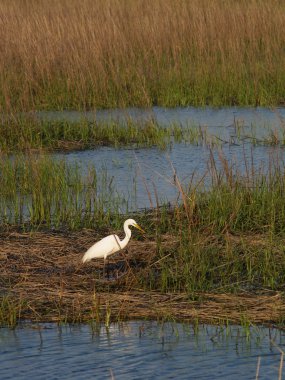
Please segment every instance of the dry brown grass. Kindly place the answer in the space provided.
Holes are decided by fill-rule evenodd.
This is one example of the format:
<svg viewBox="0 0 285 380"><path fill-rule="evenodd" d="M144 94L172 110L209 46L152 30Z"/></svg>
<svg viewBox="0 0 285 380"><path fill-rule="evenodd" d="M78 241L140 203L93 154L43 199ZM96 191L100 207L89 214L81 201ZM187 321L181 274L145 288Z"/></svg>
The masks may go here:
<svg viewBox="0 0 285 380"><path fill-rule="evenodd" d="M276 0L263 1L257 0L245 1L217 0L213 1L197 0L188 1L158 0L83 0L31 0L27 1L9 0L0 3L0 80L1 88L0 103L6 110L12 107L39 108L83 107L163 104L167 105L188 104L222 104L226 103L253 104L270 104L284 102L285 56L284 52L285 32L285 2Z"/></svg>
<svg viewBox="0 0 285 380"><path fill-rule="evenodd" d="M148 266L159 265L155 258L156 244L150 241L138 242L131 242L127 254L128 262L124 262L124 257L119 253L110 260L111 275L120 277L114 280L102 278L103 262L95 260L88 265L81 265L82 254L95 240L94 231L84 230L79 233L57 234L39 232L34 234L13 232L1 234L0 258L1 282L2 296L8 297L9 301L21 318L29 319L33 321L53 321L62 322L103 321L142 318L197 321L211 323L221 323L225 322L238 323L249 321L255 323L277 323L282 321L285 309L285 303L281 292L260 291L254 294L244 292L237 294L198 293L193 294L177 293L145 292L138 286L138 277L148 275ZM164 244L175 243L169 236L164 236Z"/></svg>

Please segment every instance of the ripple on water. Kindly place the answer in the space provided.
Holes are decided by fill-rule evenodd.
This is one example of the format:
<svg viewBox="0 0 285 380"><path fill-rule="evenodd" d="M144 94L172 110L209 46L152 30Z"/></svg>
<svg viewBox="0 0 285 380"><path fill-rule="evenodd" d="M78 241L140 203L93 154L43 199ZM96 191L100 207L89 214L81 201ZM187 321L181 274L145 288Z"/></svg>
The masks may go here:
<svg viewBox="0 0 285 380"><path fill-rule="evenodd" d="M228 330L211 326L200 326L196 334L191 326L179 324L159 324L152 322L130 322L117 325L112 325L108 331L103 327L99 333L93 332L89 325L81 325L70 327L58 327L51 325L41 325L41 329L33 329L29 324L24 328L14 330L0 329L0 371L1 379L25 379L29 378L40 379L111 379L112 375L116 379L171 379L175 378L186 379L192 378L211 379L229 378L234 379L251 379L255 377L258 357L261 357L260 378L277 378L280 359L280 352L271 345L269 337L275 335L275 339L279 346L284 345L284 334L280 331L261 328L257 332L253 328L249 339L242 327L232 326Z"/></svg>

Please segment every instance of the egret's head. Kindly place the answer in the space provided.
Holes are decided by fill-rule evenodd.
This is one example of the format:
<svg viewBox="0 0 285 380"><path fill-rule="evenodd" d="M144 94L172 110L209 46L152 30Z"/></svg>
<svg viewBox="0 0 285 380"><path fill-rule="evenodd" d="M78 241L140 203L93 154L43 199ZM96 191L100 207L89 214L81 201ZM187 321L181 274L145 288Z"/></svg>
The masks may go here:
<svg viewBox="0 0 285 380"><path fill-rule="evenodd" d="M138 225L134 219L129 219L125 221L125 225L132 226L136 228L142 232L143 233L145 233L145 231Z"/></svg>

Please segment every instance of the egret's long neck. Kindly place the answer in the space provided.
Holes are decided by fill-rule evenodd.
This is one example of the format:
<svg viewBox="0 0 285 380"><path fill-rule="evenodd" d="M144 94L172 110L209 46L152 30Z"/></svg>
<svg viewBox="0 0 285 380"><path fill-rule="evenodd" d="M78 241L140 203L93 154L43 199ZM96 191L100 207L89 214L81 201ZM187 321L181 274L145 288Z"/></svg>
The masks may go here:
<svg viewBox="0 0 285 380"><path fill-rule="evenodd" d="M121 248L124 248L128 243L131 237L131 231L127 224L124 224L124 230L126 235L125 237L120 243Z"/></svg>

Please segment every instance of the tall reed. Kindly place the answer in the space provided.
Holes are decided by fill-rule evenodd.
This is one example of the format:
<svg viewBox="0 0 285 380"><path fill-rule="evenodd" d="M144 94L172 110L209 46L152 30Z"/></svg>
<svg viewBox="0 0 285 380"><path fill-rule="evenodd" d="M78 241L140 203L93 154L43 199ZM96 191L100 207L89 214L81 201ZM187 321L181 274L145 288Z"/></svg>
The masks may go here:
<svg viewBox="0 0 285 380"><path fill-rule="evenodd" d="M107 224L112 220L114 226L118 220L120 207L127 207L127 203L116 191L107 173L103 170L98 178L96 168L92 166L82 169L77 164L69 165L63 160L56 161L47 156L37 155L23 156L19 155L11 158L2 157L0 161L0 215L2 228L8 225L14 225L23 228L37 228L41 226L45 228L62 228L75 229L94 226L98 227Z"/></svg>
<svg viewBox="0 0 285 380"><path fill-rule="evenodd" d="M176 206L170 215L168 211L158 213L159 217L154 224L156 230L156 236L161 236L166 233L174 237L172 244L163 246L158 240L158 250L161 264L159 277L154 266L146 281L148 287L179 291L184 290L192 291L203 290L228 291L237 289L256 290L261 288L282 289L285 279L285 261L284 254L285 232L285 205L284 201L285 185L285 171L284 162L271 160L266 171L256 170L251 162L246 161L247 173L243 175L221 156L223 169L218 170L215 161L211 161L211 170L212 186L207 189L202 186L198 189L193 187L187 190L178 184L178 189L181 193L182 202ZM146 278L141 277L144 284Z"/></svg>
<svg viewBox="0 0 285 380"><path fill-rule="evenodd" d="M186 1L158 0L154 2L150 0L86 0L79 2L75 0L36 0L24 1L13 0L0 2L0 107L7 111L23 109L48 109L106 107L133 105L141 106L158 105L174 106L190 104L197 105L212 104L271 105L285 102L285 56L284 52L285 34L285 2L276 0L262 1L257 0L243 1L220 0L210 1L200 0Z"/></svg>

